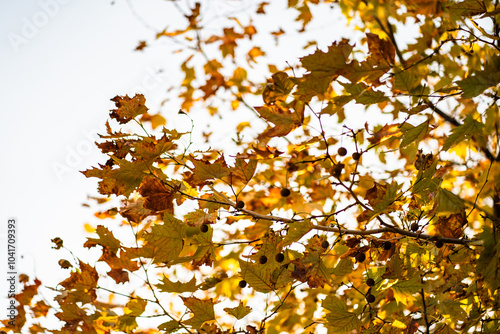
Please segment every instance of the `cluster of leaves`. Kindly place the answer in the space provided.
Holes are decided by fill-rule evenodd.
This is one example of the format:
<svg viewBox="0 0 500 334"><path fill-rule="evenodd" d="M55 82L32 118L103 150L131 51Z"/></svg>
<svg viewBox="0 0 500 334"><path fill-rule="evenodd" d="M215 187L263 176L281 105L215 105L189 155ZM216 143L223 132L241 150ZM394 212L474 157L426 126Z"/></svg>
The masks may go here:
<svg viewBox="0 0 500 334"><path fill-rule="evenodd" d="M296 11L299 32L305 33L315 18L314 11L341 10L352 26L364 33L360 40L342 39L299 59L300 63L281 70L272 65L265 85L248 80L247 69L266 54L253 38L258 28L234 18L235 26L224 27L219 35L205 35L202 3L183 9L187 27L159 32L157 36L183 42L188 55L181 68L186 77L178 91L183 115L199 105L217 116L227 104L241 115L255 115L251 128L248 120L235 127L234 149L191 150L193 131L185 133L159 126L158 115L149 114L144 95L114 97L110 118L123 129L115 130L109 125L97 145L109 159L82 174L99 179L100 202L107 205L111 196L120 199L120 204L97 213L109 226L99 225L84 246L102 251L95 267L80 260L60 260L61 267L71 269L71 275L56 287L55 306L36 295L41 282L23 277L24 289L17 297L19 315L13 324L3 320L5 328L19 332L28 326L33 333L50 331L37 319L54 315L63 325L52 333L109 333L114 331L144 333L295 333L327 331L331 333L470 333L497 333L500 329L500 168L498 90L500 79L500 9L494 1L411 1L346 0L339 3L315 0L288 1L288 11ZM114 236L121 226L129 227L133 236L131 243ZM368 123L356 129L353 113L361 109ZM242 140L244 130L265 125L253 138ZM255 15L267 15L268 2L256 4ZM252 108L246 100L259 95L264 102ZM190 66L200 54L206 61L203 66ZM278 40L287 34L283 29L269 33ZM410 30L417 33L412 41L403 38ZM63 248L62 239L54 238L55 248ZM209 50L214 44L219 46L213 58ZM120 217L121 224L112 224L112 217ZM153 327L145 319L159 323Z"/></svg>

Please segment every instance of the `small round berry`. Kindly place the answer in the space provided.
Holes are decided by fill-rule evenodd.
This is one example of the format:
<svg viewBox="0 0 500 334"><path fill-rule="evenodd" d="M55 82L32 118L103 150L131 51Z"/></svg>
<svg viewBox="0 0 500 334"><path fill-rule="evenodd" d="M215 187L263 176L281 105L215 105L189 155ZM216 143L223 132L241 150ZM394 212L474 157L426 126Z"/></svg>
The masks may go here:
<svg viewBox="0 0 500 334"><path fill-rule="evenodd" d="M363 253L358 253L355 258L356 258L356 261L360 263L364 262L366 258L366 255Z"/></svg>
<svg viewBox="0 0 500 334"><path fill-rule="evenodd" d="M208 225L206 224L202 224L200 227L201 232L206 233L209 229Z"/></svg>
<svg viewBox="0 0 500 334"><path fill-rule="evenodd" d="M337 152L339 154L337 155L344 156L347 154L347 149L344 147L340 147Z"/></svg>
<svg viewBox="0 0 500 334"><path fill-rule="evenodd" d="M244 280L240 280L242 281L239 281L239 287L241 288L245 288L247 284L248 283Z"/></svg>
<svg viewBox="0 0 500 334"><path fill-rule="evenodd" d="M387 242L384 242L383 246L384 250L390 250L392 247L392 243L389 241L385 241Z"/></svg>
<svg viewBox="0 0 500 334"><path fill-rule="evenodd" d="M266 256L264 255L262 255L259 259L259 263L261 264L265 264L267 261L268 260Z"/></svg>
<svg viewBox="0 0 500 334"><path fill-rule="evenodd" d="M443 247L444 246L444 242L441 240L437 240L435 243L435 247L438 248L438 249Z"/></svg>
<svg viewBox="0 0 500 334"><path fill-rule="evenodd" d="M374 295L370 294L369 294L367 295L366 296L366 301L369 303L373 303L375 300L376 299Z"/></svg>
<svg viewBox="0 0 500 334"><path fill-rule="evenodd" d="M410 229L414 232L418 231L419 227L419 225L415 222L411 224Z"/></svg>
<svg viewBox="0 0 500 334"><path fill-rule="evenodd" d="M358 160L360 159L361 155L359 152L355 152L352 154L352 158L357 161Z"/></svg>
<svg viewBox="0 0 500 334"><path fill-rule="evenodd" d="M243 201L239 200L238 202L237 200L236 207L238 209L242 209L245 205L245 203Z"/></svg>
<svg viewBox="0 0 500 334"><path fill-rule="evenodd" d="M323 249L327 249L329 246L329 242L327 240L323 240L325 241L322 241L321 246Z"/></svg>
<svg viewBox="0 0 500 334"><path fill-rule="evenodd" d="M282 188L280 192L281 196L284 197L288 197L291 193L290 189L286 188Z"/></svg>
<svg viewBox="0 0 500 334"><path fill-rule="evenodd" d="M366 282L367 285L371 287L375 285L375 282L373 278L368 278Z"/></svg>
<svg viewBox="0 0 500 334"><path fill-rule="evenodd" d="M285 258L285 257L283 253L277 253L275 256L275 261L279 263L283 262Z"/></svg>

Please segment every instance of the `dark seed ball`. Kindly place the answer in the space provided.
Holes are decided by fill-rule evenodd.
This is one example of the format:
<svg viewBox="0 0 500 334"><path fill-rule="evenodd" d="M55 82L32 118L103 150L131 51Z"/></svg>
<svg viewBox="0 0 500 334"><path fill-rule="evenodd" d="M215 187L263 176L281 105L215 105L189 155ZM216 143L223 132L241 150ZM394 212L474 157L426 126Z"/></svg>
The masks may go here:
<svg viewBox="0 0 500 334"><path fill-rule="evenodd" d="M204 224L203 223L200 227L201 232L206 233L209 229L208 225Z"/></svg>
<svg viewBox="0 0 500 334"><path fill-rule="evenodd" d="M239 287L241 288L245 288L247 284L248 283L244 280L241 280L239 283Z"/></svg>
<svg viewBox="0 0 500 334"><path fill-rule="evenodd" d="M268 260L266 256L264 255L262 255L259 259L259 263L261 264L265 264L267 261Z"/></svg>
<svg viewBox="0 0 500 334"><path fill-rule="evenodd" d="M444 246L444 242L441 240L437 240L435 243L436 248L442 248Z"/></svg>
<svg viewBox="0 0 500 334"><path fill-rule="evenodd" d="M352 158L357 161L358 160L360 159L361 155L359 152L355 152L352 154Z"/></svg>
<svg viewBox="0 0 500 334"><path fill-rule="evenodd" d="M384 250L390 250L392 247L392 243L389 241L385 241L387 242L384 242L383 246Z"/></svg>
<svg viewBox="0 0 500 334"><path fill-rule="evenodd" d="M277 253L275 256L275 261L279 263L283 262L285 257L283 253Z"/></svg>
<svg viewBox="0 0 500 334"><path fill-rule="evenodd" d="M414 222L414 223L411 224L410 229L415 232L419 229L419 225L418 224Z"/></svg>
<svg viewBox="0 0 500 334"><path fill-rule="evenodd" d="M245 203L243 201L239 200L238 202L237 200L236 207L238 209L242 209L245 205Z"/></svg>
<svg viewBox="0 0 500 334"><path fill-rule="evenodd" d="M370 287L375 285L375 282L373 278L368 278L366 282L367 285L370 286Z"/></svg>
<svg viewBox="0 0 500 334"><path fill-rule="evenodd" d="M281 189L280 193L282 197L288 197L291 193L290 189L286 188L282 188L284 189Z"/></svg>
<svg viewBox="0 0 500 334"><path fill-rule="evenodd" d="M369 295L366 295L366 301L369 303L373 303L375 300L375 296L371 294L367 294Z"/></svg>
<svg viewBox="0 0 500 334"><path fill-rule="evenodd" d="M327 249L329 246L329 242L326 240L325 240L321 243L321 247L325 249Z"/></svg>
<svg viewBox="0 0 500 334"><path fill-rule="evenodd" d="M344 147L340 147L337 152L340 156L345 156L347 153L347 149Z"/></svg>
<svg viewBox="0 0 500 334"><path fill-rule="evenodd" d="M358 253L356 256L356 261L360 263L362 263L366 258L365 254L363 253Z"/></svg>

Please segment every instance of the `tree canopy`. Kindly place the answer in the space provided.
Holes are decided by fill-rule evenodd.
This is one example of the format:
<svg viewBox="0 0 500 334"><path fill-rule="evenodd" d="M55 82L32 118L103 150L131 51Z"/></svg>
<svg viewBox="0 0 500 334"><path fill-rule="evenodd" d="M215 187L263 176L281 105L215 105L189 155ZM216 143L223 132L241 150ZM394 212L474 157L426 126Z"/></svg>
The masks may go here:
<svg viewBox="0 0 500 334"><path fill-rule="evenodd" d="M60 267L69 272L68 277L50 289L56 298L47 300L41 295L42 281L22 275L23 290L16 296L18 314L15 321L3 320L3 330L36 333L359 333L496 333L500 330L500 168L498 90L500 79L500 7L498 1L468 0L461 1L291 0L282 3L229 1L233 10L206 16L204 2L169 2L185 18L183 26L168 26L151 41L139 41L138 52L168 39L178 51L168 56L180 58L183 81L172 86L164 101L168 111L149 111L145 95L115 96L106 129L96 144L106 158L81 173L98 181L98 194L92 205L102 222L82 246L100 252L97 259L72 258L59 236L53 239L55 249L61 249ZM338 15L345 17L344 37L324 45L300 36L329 36L328 26L314 25L319 16L338 21ZM280 41L291 36L302 56L292 61L280 51ZM189 132L169 127L169 117L184 117ZM230 138L221 141L217 133L231 131ZM205 129L206 120L214 126Z"/></svg>

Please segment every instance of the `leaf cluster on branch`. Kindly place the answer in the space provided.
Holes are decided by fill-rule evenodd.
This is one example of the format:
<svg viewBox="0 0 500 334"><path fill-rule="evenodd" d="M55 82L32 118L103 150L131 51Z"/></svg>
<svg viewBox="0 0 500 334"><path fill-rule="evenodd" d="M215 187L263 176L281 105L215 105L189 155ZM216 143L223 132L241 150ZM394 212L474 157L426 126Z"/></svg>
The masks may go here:
<svg viewBox="0 0 500 334"><path fill-rule="evenodd" d="M104 207L95 215L105 220L83 246L102 251L96 263L82 259L60 260L61 268L71 270L69 277L52 288L55 300L43 300L40 281L22 276L23 290L19 295L16 321L3 320L4 330L61 333L323 333L497 333L500 329L500 168L498 90L500 79L500 6L496 1L470 0L459 1L289 0L286 9L274 8L275 4L261 2L232 13L214 30L205 14L205 2L184 6L177 1L170 2L186 18L186 26L158 32L155 38L168 40L181 48L183 81L177 88L179 107L162 113L150 114L144 95L113 97L115 106L97 145L107 160L83 172L86 177L98 179L99 204ZM363 32L321 45L317 40L297 47L304 55L293 63L266 64L269 55L291 32L305 35L324 12L347 17L346 30ZM236 118L230 140L216 141L217 133L199 133L200 111L205 111L210 123L222 117L224 131ZM276 9L294 17L296 25L269 31L263 22L272 18L277 23ZM169 127L169 117L182 118L193 127L186 131ZM43 320L56 317L62 326L48 329ZM133 237L127 241L114 236L128 229ZM55 249L64 248L62 238L54 238ZM253 73L258 68L268 74L264 80ZM268 36L277 46L259 45ZM152 47L142 41L138 50Z"/></svg>

